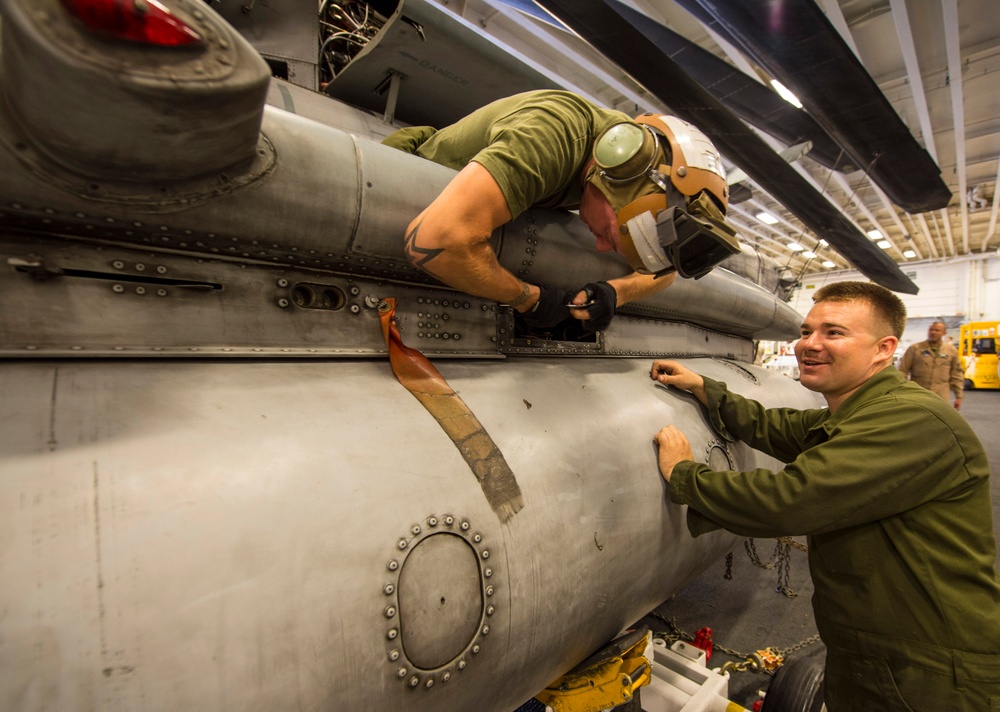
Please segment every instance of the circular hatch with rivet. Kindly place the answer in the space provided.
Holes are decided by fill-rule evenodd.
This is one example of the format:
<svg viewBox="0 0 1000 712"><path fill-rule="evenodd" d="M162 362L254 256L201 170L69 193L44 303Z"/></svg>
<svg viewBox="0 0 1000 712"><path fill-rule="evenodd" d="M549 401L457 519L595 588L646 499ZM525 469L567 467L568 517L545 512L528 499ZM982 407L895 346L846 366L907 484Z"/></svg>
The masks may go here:
<svg viewBox="0 0 1000 712"><path fill-rule="evenodd" d="M482 533L473 528L469 520L449 514L430 516L421 523L412 525L406 533L395 541L393 554L386 564L387 579L382 583L381 610L386 623L385 640L390 674L409 688L428 690L439 684L447 685L481 654L490 633L490 624L497 611L497 578L489 547Z"/></svg>
<svg viewBox="0 0 1000 712"><path fill-rule="evenodd" d="M729 471L734 469L734 460L726 444L713 439L708 442L706 449L706 462L712 470L721 471Z"/></svg>
<svg viewBox="0 0 1000 712"><path fill-rule="evenodd" d="M464 650L479 630L483 606L479 567L476 553L461 536L443 532L423 539L409 554L399 578L398 601L402 642L406 655L415 666L427 670L438 668L448 663Z"/></svg>

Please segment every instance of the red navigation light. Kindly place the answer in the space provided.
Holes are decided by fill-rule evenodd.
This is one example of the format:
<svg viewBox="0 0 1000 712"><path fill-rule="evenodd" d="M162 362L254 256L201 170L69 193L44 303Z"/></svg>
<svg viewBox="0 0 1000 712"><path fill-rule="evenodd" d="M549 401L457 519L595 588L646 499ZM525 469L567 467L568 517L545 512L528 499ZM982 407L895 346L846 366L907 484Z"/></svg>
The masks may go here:
<svg viewBox="0 0 1000 712"><path fill-rule="evenodd" d="M203 43L201 36L193 29L156 0L61 0L62 4L91 30L122 40L161 46L180 46Z"/></svg>

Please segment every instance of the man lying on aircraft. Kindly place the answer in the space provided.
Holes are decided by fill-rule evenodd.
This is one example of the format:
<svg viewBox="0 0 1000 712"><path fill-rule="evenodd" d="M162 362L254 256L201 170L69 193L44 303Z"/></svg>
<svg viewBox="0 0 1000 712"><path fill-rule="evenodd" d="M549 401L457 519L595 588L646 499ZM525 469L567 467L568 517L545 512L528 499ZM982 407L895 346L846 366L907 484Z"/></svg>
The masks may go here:
<svg viewBox="0 0 1000 712"><path fill-rule="evenodd" d="M712 142L695 127L673 116L645 114L634 120L620 112L603 109L574 94L554 89L522 93L493 102L445 128L415 127L395 131L383 143L460 171L439 196L408 225L405 247L410 263L454 288L513 306L531 327L551 327L570 316L583 322L587 332L607 328L618 304L640 299L670 285L677 275L698 279L739 248L733 228L724 220L729 196L721 159ZM501 266L488 242L493 231L532 207L576 209L596 238L599 253L614 250L624 255L636 272L625 277L587 284L574 294L543 285L527 284Z"/></svg>

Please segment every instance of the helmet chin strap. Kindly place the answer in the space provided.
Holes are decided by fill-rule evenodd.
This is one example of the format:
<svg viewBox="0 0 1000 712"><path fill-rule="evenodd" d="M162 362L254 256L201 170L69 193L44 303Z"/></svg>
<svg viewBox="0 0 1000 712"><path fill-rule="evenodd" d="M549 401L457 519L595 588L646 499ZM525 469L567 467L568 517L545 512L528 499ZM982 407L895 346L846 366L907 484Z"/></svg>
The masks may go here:
<svg viewBox="0 0 1000 712"><path fill-rule="evenodd" d="M654 220L657 214L673 206L685 208L688 203L689 198L683 194L675 187L670 179L670 167L662 164L648 172L647 178L663 192L654 192L638 198L622 208L617 214L620 225L627 226L633 218L642 213L652 213ZM623 227L623 232L627 232L627 227Z"/></svg>
<svg viewBox="0 0 1000 712"><path fill-rule="evenodd" d="M651 169L648 178L664 192L651 194L640 198L619 211L618 218L621 232L630 238L629 242L632 250L623 249L627 257L631 250L649 273L656 274L664 274L674 271L675 266L671 262L662 246L657 217L671 206L684 206L687 198L675 188L669 178L670 166L661 165L656 169Z"/></svg>
<svg viewBox="0 0 1000 712"><path fill-rule="evenodd" d="M664 273L674 267L661 246L657 222L652 211L645 211L628 221L628 230L637 256L647 271L652 274Z"/></svg>

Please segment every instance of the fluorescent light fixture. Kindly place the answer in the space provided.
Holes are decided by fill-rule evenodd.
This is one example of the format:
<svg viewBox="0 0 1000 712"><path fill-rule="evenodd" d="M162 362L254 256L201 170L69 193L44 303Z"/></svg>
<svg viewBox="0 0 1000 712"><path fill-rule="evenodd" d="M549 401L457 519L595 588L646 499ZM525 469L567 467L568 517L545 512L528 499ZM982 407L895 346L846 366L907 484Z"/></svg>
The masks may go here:
<svg viewBox="0 0 1000 712"><path fill-rule="evenodd" d="M802 252L802 256L809 259L812 259L817 257L816 253L812 251L807 250Z"/></svg>
<svg viewBox="0 0 1000 712"><path fill-rule="evenodd" d="M820 239L820 245L825 248L829 246L829 242L824 239Z"/></svg>
<svg viewBox="0 0 1000 712"><path fill-rule="evenodd" d="M800 109L804 106L793 93L776 79L772 79L770 83L774 89L784 100Z"/></svg>
<svg viewBox="0 0 1000 712"><path fill-rule="evenodd" d="M757 213L756 218L760 221L768 225L773 225L779 222L777 218L770 214L762 211L762 212Z"/></svg>
<svg viewBox="0 0 1000 712"><path fill-rule="evenodd" d="M800 252L804 250L803 246L797 243L791 242L786 245L787 249L793 252Z"/></svg>
<svg viewBox="0 0 1000 712"><path fill-rule="evenodd" d="M833 268L836 266L834 262L829 260L822 261L822 265L827 268Z"/></svg>
<svg viewBox="0 0 1000 712"><path fill-rule="evenodd" d="M866 234L873 240L880 240L884 237L882 233L877 229L871 229Z"/></svg>
<svg viewBox="0 0 1000 712"><path fill-rule="evenodd" d="M916 257L916 253L913 249L908 249L903 252L903 256L908 259L912 259L912 258Z"/></svg>
<svg viewBox="0 0 1000 712"><path fill-rule="evenodd" d="M890 242L887 240L879 240L881 241L877 242L877 246L883 250L888 249L892 246Z"/></svg>

